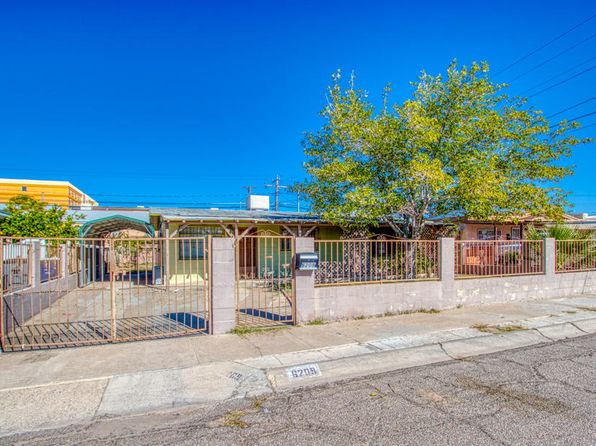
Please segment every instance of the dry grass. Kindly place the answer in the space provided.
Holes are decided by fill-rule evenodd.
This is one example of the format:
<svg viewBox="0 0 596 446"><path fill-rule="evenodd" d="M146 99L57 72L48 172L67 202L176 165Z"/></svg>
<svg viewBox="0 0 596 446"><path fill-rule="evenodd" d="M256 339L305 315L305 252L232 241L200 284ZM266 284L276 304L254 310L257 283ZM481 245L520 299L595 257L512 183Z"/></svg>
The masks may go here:
<svg viewBox="0 0 596 446"><path fill-rule="evenodd" d="M505 325L497 326L497 325L479 324L481 323L472 325L472 327L482 332L494 334L510 333L511 332L527 330L528 329L520 325Z"/></svg>
<svg viewBox="0 0 596 446"><path fill-rule="evenodd" d="M318 319L315 319L306 323L305 325L309 326L326 325L327 323L327 321L326 321L321 318L316 318Z"/></svg>
<svg viewBox="0 0 596 446"><path fill-rule="evenodd" d="M248 423L242 419L246 414L240 410L229 411L222 419L222 423L224 426L244 429L250 426Z"/></svg>
<svg viewBox="0 0 596 446"><path fill-rule="evenodd" d="M254 399L251 404L251 409L255 411L259 411L262 409L263 405L263 404L266 400L266 398L258 398L258 397Z"/></svg>
<svg viewBox="0 0 596 446"><path fill-rule="evenodd" d="M432 314L437 314L441 311L433 308L429 308L431 309L424 309L418 310L419 313Z"/></svg>
<svg viewBox="0 0 596 446"><path fill-rule="evenodd" d="M288 326L261 327L251 327L249 326L245 327L236 327L229 332L241 336L255 334L261 334L270 332L277 331L289 328Z"/></svg>
<svg viewBox="0 0 596 446"><path fill-rule="evenodd" d="M352 320L362 320L376 318L389 317L421 313L424 314L437 314L442 311L432 308L429 309L417 309L397 311L398 312L391 311L387 311L382 314L371 316L366 316L362 315L353 317Z"/></svg>

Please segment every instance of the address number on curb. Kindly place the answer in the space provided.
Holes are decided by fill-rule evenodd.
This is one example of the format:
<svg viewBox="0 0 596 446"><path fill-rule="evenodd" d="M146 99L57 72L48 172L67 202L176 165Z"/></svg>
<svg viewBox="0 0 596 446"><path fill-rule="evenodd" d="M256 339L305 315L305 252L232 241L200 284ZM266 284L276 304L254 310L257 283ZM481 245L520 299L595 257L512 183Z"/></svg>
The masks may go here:
<svg viewBox="0 0 596 446"><path fill-rule="evenodd" d="M287 375L290 380L315 377L321 376L321 371L318 364L308 364L292 367L287 369Z"/></svg>

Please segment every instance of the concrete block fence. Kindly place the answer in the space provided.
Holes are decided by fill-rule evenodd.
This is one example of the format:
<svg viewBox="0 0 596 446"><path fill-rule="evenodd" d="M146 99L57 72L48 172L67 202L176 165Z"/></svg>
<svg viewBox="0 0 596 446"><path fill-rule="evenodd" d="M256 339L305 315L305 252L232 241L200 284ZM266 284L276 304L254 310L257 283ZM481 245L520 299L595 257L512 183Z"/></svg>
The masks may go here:
<svg viewBox="0 0 596 446"><path fill-rule="evenodd" d="M555 239L546 239L544 243L544 273L529 275L455 279L455 239L443 237L440 241L440 280L339 285L316 287L313 271L295 271L296 319L298 324L317 319L331 320L363 316L371 316L427 309L442 310L462 306L502 303L530 299L543 299L574 296L596 292L596 271L555 273ZM212 277L211 283L213 302L211 314L212 333L222 333L230 331L235 325L235 264L233 239L213 238ZM314 238L297 237L296 242L296 253L314 252Z"/></svg>

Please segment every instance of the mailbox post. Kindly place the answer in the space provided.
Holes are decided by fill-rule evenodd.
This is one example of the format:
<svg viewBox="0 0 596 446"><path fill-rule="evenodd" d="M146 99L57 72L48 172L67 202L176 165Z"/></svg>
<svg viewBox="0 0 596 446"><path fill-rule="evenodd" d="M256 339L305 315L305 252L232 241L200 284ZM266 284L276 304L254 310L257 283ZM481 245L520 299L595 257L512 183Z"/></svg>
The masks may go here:
<svg viewBox="0 0 596 446"><path fill-rule="evenodd" d="M302 253L297 253L296 256L295 266L296 270L307 271L314 271L318 269L318 254L315 252L306 252Z"/></svg>
<svg viewBox="0 0 596 446"><path fill-rule="evenodd" d="M296 237L296 252L294 264L295 288L295 307L294 317L295 323L302 323L316 318L314 296L314 271L318 266L318 257L315 251L314 238L306 237Z"/></svg>

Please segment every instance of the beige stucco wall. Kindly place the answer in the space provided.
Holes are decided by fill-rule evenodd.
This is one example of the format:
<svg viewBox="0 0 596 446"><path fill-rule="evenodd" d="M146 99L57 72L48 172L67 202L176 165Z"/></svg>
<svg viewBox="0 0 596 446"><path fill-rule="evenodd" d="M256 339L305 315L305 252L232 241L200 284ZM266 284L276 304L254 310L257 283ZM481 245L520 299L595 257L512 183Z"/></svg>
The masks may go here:
<svg viewBox="0 0 596 446"><path fill-rule="evenodd" d="M473 224L468 223L460 225L464 228L460 232L460 240L478 240L478 230L489 230L493 231L496 225L490 224ZM507 240L507 235L511 235L511 231L514 226L520 228L520 225L504 224L496 224L497 232L501 231L500 237L498 237L498 240Z"/></svg>

